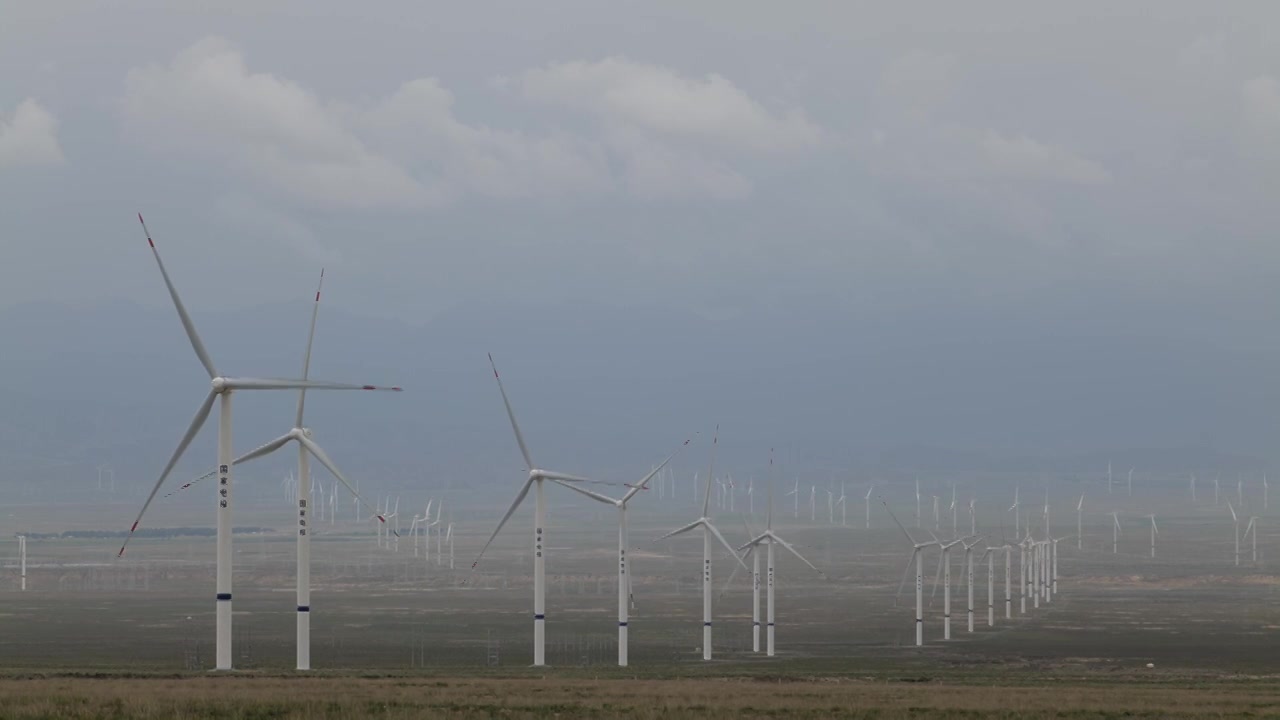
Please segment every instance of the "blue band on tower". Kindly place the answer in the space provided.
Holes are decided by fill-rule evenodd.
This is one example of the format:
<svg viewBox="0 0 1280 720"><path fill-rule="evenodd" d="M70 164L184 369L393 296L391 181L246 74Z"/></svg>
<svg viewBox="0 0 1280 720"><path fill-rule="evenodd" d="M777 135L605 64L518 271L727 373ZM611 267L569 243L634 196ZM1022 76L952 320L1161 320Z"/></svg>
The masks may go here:
<svg viewBox="0 0 1280 720"><path fill-rule="evenodd" d="M216 598L217 601L232 601L232 593L217 593Z"/></svg>

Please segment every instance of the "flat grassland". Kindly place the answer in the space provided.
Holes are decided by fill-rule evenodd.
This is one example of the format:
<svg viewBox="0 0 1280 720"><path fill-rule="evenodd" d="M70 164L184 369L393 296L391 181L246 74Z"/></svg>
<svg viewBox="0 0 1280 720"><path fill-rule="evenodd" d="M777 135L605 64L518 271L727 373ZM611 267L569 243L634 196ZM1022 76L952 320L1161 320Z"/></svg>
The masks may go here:
<svg viewBox="0 0 1280 720"><path fill-rule="evenodd" d="M578 677L554 673L490 677L218 676L55 676L0 679L0 716L7 718L549 718L822 718L826 717L923 718L988 717L1026 718L1093 717L1184 717L1269 716L1280 712L1280 679L1132 678L1056 677L1030 685L1031 677L1011 678L1013 682L908 678L785 677L774 674L710 678Z"/></svg>
<svg viewBox="0 0 1280 720"><path fill-rule="evenodd" d="M926 647L913 648L913 583L895 600L910 547L882 513L870 529L808 522L793 511L780 518L781 532L827 574L821 578L788 555L778 560L778 657L766 658L751 649L751 599L745 573L724 589L733 561L717 552L714 662L701 659L700 539L651 540L688 519L686 507L638 515L632 527L635 607L631 614L630 668L616 668L615 530L609 516L581 508L559 508L561 523L573 512L583 522L553 533L548 563L547 668L530 669L532 634L527 521L502 536L475 574L468 568L493 519L460 511L456 570L416 557L407 538L397 553L375 547L367 528L348 526L317 533L313 547L312 673L294 673L294 548L290 532L236 538L234 674L210 674L213 653L212 542L206 539L139 540L124 560L115 560L115 541L32 540L27 592L16 591L13 558L6 550L0 594L0 718L478 718L1173 717L1280 716L1279 580L1268 570L1269 527L1237 566L1232 527L1222 508L1168 508L1161 519L1160 557L1151 559L1143 519L1128 518L1118 553L1111 553L1111 519L1096 512L1080 547L1062 542L1061 593L1050 603L1021 613L1014 560L1013 618L1003 617L1003 555L994 562L995 625L986 624L988 567L985 559L974 564L976 628L968 633L961 557L953 557L953 640L941 639L942 592L926 600ZM995 544L1013 534L993 516ZM742 520L725 518L726 533L743 536ZM927 595L939 561L927 555Z"/></svg>

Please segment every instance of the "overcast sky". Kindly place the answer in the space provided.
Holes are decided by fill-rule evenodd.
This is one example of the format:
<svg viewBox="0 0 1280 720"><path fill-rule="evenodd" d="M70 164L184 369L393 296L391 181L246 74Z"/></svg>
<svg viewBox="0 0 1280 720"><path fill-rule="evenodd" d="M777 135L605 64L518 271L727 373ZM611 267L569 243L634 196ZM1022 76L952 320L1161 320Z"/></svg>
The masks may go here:
<svg viewBox="0 0 1280 720"><path fill-rule="evenodd" d="M805 316L873 318L926 339L960 317L982 317L984 351L1001 358L1058 333L1084 338L1137 337L1195 353L1207 378L1232 375L1233 391L1250 400L1248 428L1227 408L1169 442L1196 437L1266 449L1257 419L1280 398L1276 368L1280 228L1280 4L1272 2L875 3L621 2L580 1L443 3L229 2L209 4L0 1L0 310L39 301L79 304L126 298L158 309L166 304L133 214L142 210L193 308L242 307L287 302L306 294L322 264L340 289L331 302L348 312L418 324L466 304L589 302L658 307L707 319ZM1151 369L1124 360L1113 368L1120 384ZM1079 360L1097 364L1108 348L1081 340ZM810 327L814 339L841 334L840 325Z"/></svg>

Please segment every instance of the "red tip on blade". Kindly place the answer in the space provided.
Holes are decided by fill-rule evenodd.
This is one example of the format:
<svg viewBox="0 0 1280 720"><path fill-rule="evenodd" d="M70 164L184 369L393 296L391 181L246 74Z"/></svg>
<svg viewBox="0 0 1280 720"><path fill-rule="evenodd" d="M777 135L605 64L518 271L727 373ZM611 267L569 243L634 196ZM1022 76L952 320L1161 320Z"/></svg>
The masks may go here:
<svg viewBox="0 0 1280 720"><path fill-rule="evenodd" d="M364 390L374 390L378 389L375 386L371 385L365 385L361 388Z"/></svg>
<svg viewBox="0 0 1280 720"><path fill-rule="evenodd" d="M320 293L319 290L316 294L315 298L315 302L319 302L320 300Z"/></svg>
<svg viewBox="0 0 1280 720"><path fill-rule="evenodd" d="M475 562L474 561L471 567L474 570L478 564L478 561Z"/></svg>
<svg viewBox="0 0 1280 720"><path fill-rule="evenodd" d="M135 531L138 526L139 522L135 520L135 522L132 526L130 532L131 534Z"/></svg>
<svg viewBox="0 0 1280 720"><path fill-rule="evenodd" d="M385 524L386 520L385 519L382 515L379 515L377 516L380 521Z"/></svg>
<svg viewBox="0 0 1280 720"><path fill-rule="evenodd" d="M117 557L122 557L123 553L124 553L125 549L123 546L118 553Z"/></svg>
<svg viewBox="0 0 1280 720"><path fill-rule="evenodd" d="M401 392L402 388L398 386L393 386L391 389L392 391Z"/></svg>

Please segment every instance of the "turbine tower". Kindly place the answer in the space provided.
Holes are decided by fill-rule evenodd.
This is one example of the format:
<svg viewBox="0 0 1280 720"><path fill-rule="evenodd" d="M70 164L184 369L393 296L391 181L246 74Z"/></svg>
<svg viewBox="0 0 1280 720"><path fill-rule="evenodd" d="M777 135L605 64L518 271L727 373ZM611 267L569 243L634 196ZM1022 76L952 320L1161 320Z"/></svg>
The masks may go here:
<svg viewBox="0 0 1280 720"><path fill-rule="evenodd" d="M137 516L118 554L122 556L146 511L162 485L211 414L214 402L220 399L220 407L216 472L218 476L216 522L216 623L215 668L219 670L232 670L232 483L231 468L233 464L232 433L232 396L234 392L244 390L301 390L309 388L332 390L400 390L400 388L382 388L371 385L346 384L300 379L264 379L222 376L218 373L167 272L143 219L139 213L139 220L181 322L195 354L209 375L211 387L174 452L164 467Z"/></svg>
<svg viewBox="0 0 1280 720"><path fill-rule="evenodd" d="M779 545L794 555L821 576L826 575L806 559L792 546L776 534L772 528L772 471L768 492L768 506L766 528L763 533L755 537L739 548L749 554L758 550L759 545L764 544L767 548L766 575L767 579L766 592L766 653L769 658L775 656L775 589L776 583L774 545ZM755 552L754 562L753 582L755 594L756 623L753 627L753 633L758 641L758 571L759 553ZM757 641L754 648L758 651ZM772 456L769 465L772 467Z"/></svg>
<svg viewBox="0 0 1280 720"><path fill-rule="evenodd" d="M702 515L692 523L664 535L659 540L676 536L699 528L703 529L703 569L702 573L703 597L703 643L702 652L704 660L712 660L712 619L711 615L712 589L711 541L713 537L725 547L743 569L747 569L742 559L714 525L710 516L710 496L716 450L718 443L718 425L713 440L710 465L702 509Z"/></svg>
<svg viewBox="0 0 1280 720"><path fill-rule="evenodd" d="M923 646L923 560L922 551L926 548L940 544L936 539L922 543L916 541L899 521L882 497L881 501L895 523L903 532L913 547L912 554L907 563L898 591L897 598L901 596L902 588L914 561L916 571L915 576L915 593L916 597L915 608L916 612L915 623L915 646Z"/></svg>
<svg viewBox="0 0 1280 720"><path fill-rule="evenodd" d="M534 463L515 417L491 354L489 360L518 445L525 463L527 474L514 500L481 550L472 565L473 572L491 544L532 488L535 494L535 511L533 544L534 576L534 666L545 666L545 539L546 505L544 495L544 480L560 480L570 482L591 482L582 477L539 469Z"/></svg>
<svg viewBox="0 0 1280 720"><path fill-rule="evenodd" d="M629 547L627 515L628 503L636 494L643 490L647 490L647 483L690 443L691 437L683 442L681 446L635 485L630 486L622 498L615 499L557 479L552 479L556 483L596 501L614 506L618 509L618 596L617 600L618 618L618 666L628 666L628 601L631 583L628 568L627 551Z"/></svg>

